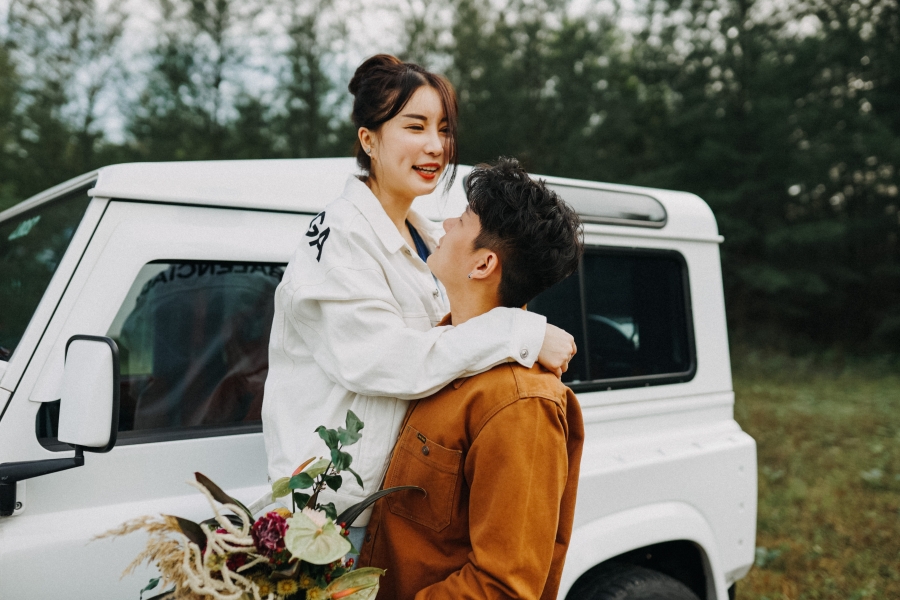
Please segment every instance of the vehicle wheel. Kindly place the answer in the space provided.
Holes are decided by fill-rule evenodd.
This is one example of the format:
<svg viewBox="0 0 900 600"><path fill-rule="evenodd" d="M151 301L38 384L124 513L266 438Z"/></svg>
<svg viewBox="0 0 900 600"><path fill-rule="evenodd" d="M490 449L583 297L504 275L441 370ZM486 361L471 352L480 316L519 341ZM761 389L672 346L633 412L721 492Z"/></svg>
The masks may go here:
<svg viewBox="0 0 900 600"><path fill-rule="evenodd" d="M697 595L681 582L660 572L637 566L621 563L607 563L597 567L583 577L574 585L566 596L566 600L699 600Z"/></svg>

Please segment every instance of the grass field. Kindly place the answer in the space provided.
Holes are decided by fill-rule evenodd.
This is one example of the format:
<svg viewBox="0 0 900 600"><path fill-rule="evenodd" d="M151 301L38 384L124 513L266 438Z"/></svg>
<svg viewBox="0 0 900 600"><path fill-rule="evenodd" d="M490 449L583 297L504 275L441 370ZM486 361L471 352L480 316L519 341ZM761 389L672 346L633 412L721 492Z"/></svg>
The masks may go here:
<svg viewBox="0 0 900 600"><path fill-rule="evenodd" d="M896 363L869 361L848 365L835 358L806 360L742 352L734 352L734 387L736 394L736 419L758 442L759 494L756 565L738 585L739 600L833 599L837 600L900 599L900 369Z"/></svg>

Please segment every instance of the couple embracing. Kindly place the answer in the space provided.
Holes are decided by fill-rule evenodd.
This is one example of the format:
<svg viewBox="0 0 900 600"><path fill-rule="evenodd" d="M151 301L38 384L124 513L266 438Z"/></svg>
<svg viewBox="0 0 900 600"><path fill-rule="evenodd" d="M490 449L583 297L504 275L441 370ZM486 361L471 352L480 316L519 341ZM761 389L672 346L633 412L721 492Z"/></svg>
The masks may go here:
<svg viewBox="0 0 900 600"><path fill-rule="evenodd" d="M443 221L443 232L410 208L414 198L433 192L442 176L449 187L456 174L457 105L453 89L444 77L383 54L362 63L348 86L354 97L353 120L358 129L357 161L364 176L349 176L343 193L315 218L291 261L277 290L262 414L269 475L273 480L289 474L320 447L313 425L338 426L350 409L365 423L365 434L351 454L364 488L352 480L322 499L342 510L383 486L417 485L427 493L401 492L380 500L351 525L351 540L360 551L359 564L387 569L378 596L385 599L490 598L555 598L571 533L583 433L581 413L574 395L559 379L575 352L574 338L521 307L575 270L582 250L580 221L571 208L541 182L532 180L514 159L476 167L464 182L468 205L463 214Z"/></svg>

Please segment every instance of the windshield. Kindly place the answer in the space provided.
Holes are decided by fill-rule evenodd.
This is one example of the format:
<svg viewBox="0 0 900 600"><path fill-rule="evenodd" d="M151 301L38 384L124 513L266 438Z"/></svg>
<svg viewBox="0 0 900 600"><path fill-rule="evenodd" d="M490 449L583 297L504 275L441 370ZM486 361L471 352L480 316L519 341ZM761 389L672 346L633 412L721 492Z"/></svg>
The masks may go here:
<svg viewBox="0 0 900 600"><path fill-rule="evenodd" d="M22 336L64 254L91 200L85 189L0 222L0 360L7 361L14 351Z"/></svg>

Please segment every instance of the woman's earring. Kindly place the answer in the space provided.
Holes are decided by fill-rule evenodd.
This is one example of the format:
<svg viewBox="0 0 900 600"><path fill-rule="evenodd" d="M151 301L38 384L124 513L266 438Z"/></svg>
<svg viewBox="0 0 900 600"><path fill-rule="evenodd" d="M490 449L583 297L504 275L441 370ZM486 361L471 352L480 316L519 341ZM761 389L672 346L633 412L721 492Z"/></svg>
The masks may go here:
<svg viewBox="0 0 900 600"><path fill-rule="evenodd" d="M365 151L367 155L371 155L372 149L367 147Z"/></svg>
<svg viewBox="0 0 900 600"><path fill-rule="evenodd" d="M468 279L470 279L471 281L472 277L472 274L470 274L472 273L468 274Z"/></svg>

